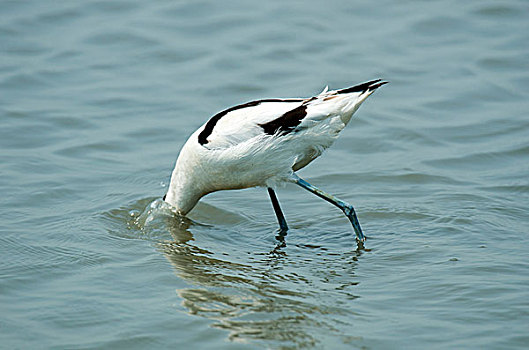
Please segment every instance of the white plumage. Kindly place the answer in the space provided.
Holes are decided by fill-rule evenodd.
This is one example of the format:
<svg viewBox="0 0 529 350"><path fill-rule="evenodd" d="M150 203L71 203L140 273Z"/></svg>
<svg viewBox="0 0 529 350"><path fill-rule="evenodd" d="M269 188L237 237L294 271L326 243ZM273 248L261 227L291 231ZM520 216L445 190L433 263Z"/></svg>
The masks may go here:
<svg viewBox="0 0 529 350"><path fill-rule="evenodd" d="M180 214L185 215L193 208L201 197L209 193L220 190L239 189L259 186L268 187L281 228L286 231L287 225L277 203L273 189L280 182L294 182L314 193L314 191L300 183L295 172L310 163L335 141L339 133L349 122L354 113L365 99L386 82L375 80L346 89L331 91L324 90L317 96L305 99L271 99L255 101L230 108L214 116L191 135L181 150L173 172L169 188L164 200L176 208ZM317 192L316 194L345 210L332 200L338 200L330 195L327 199Z"/></svg>

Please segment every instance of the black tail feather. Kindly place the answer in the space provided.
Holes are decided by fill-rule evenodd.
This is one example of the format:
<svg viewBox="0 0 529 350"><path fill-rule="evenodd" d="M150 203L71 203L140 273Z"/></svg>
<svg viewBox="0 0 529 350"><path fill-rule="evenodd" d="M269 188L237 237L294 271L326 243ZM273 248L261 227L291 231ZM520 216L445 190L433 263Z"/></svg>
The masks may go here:
<svg viewBox="0 0 529 350"><path fill-rule="evenodd" d="M390 82L387 81L383 81L379 82L375 84L369 86L368 89L370 91L371 91L375 90L381 86L386 84Z"/></svg>
<svg viewBox="0 0 529 350"><path fill-rule="evenodd" d="M337 91L338 94L343 94L347 93L360 92L371 91L389 82L384 82L380 79L376 79L376 80L369 81L355 86L340 90Z"/></svg>

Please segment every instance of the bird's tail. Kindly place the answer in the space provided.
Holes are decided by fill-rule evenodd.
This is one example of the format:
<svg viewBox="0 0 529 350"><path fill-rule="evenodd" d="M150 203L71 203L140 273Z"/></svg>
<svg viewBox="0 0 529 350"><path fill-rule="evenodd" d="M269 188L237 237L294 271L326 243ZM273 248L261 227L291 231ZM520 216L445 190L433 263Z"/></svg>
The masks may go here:
<svg viewBox="0 0 529 350"><path fill-rule="evenodd" d="M335 91L338 94L359 93L363 94L367 92L371 93L381 86L388 83L387 81L382 81L381 79L378 79L374 80L359 84L355 86Z"/></svg>
<svg viewBox="0 0 529 350"><path fill-rule="evenodd" d="M314 98L317 99L316 103L324 104L329 103L338 110L344 124L348 124L352 116L363 102L377 89L381 86L388 83L387 81L383 81L380 79L376 79L347 88L339 90L328 91L327 87L317 96Z"/></svg>

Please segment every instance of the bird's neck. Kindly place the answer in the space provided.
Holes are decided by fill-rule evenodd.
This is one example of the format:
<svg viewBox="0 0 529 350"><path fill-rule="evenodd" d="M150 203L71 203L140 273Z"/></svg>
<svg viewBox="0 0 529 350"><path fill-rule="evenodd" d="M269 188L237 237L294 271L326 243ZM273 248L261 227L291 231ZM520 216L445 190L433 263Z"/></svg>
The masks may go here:
<svg viewBox="0 0 529 350"><path fill-rule="evenodd" d="M193 209L202 196L206 194L202 191L193 183L193 179L188 176L183 172L179 172L176 167L172 174L168 191L165 198L165 201L175 207L181 215L185 215Z"/></svg>

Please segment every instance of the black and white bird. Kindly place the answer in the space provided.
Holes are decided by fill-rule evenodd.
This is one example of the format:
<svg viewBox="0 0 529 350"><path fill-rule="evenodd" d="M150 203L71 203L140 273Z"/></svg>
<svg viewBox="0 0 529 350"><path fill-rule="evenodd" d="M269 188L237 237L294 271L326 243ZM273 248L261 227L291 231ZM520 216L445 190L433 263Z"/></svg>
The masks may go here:
<svg viewBox="0 0 529 350"><path fill-rule="evenodd" d="M378 88L388 82L377 79L344 89L331 91L326 88L318 95L310 98L266 99L254 101L232 107L216 114L191 135L181 150L172 173L170 184L164 200L175 208L179 214L184 215L191 211L202 197L215 191L248 188L260 186L267 188L281 231L286 232L288 227L274 190L278 184L286 182L294 183L311 192L340 208L349 219L360 242L365 240L353 206L335 197L324 192L297 176L296 171L306 166L315 159L334 142L361 104Z"/></svg>

